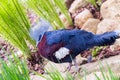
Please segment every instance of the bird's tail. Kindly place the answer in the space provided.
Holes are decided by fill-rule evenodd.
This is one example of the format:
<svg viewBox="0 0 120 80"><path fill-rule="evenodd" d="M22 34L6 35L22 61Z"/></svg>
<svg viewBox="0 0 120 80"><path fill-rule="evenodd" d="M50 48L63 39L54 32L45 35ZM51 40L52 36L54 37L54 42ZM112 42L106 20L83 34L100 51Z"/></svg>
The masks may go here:
<svg viewBox="0 0 120 80"><path fill-rule="evenodd" d="M97 35L94 37L94 46L101 46L112 45L116 40L116 39L120 38L120 31L110 31L112 32L107 32L103 34Z"/></svg>
<svg viewBox="0 0 120 80"><path fill-rule="evenodd" d="M120 31L114 31L110 32L107 32L103 34L97 35L96 35L94 39L95 41L95 46L99 46L112 45L116 40L116 39L120 38Z"/></svg>

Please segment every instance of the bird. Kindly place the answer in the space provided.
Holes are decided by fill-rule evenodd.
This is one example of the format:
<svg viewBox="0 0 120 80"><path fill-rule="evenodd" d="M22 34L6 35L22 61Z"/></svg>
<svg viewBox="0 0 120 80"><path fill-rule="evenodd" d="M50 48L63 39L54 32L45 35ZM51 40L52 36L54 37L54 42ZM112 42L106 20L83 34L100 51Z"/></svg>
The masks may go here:
<svg viewBox="0 0 120 80"><path fill-rule="evenodd" d="M80 54L81 52L94 47L95 46L100 46L113 45L116 40L116 39L120 38L120 31L118 30L117 30L106 32L102 34L94 34L91 32L83 30L77 29L65 29L53 30L52 25L47 21L43 19L40 19L37 24L30 28L30 34L31 38L32 38L36 41L36 45L38 49L39 54L43 56L45 58L55 63L72 63L76 56Z"/></svg>

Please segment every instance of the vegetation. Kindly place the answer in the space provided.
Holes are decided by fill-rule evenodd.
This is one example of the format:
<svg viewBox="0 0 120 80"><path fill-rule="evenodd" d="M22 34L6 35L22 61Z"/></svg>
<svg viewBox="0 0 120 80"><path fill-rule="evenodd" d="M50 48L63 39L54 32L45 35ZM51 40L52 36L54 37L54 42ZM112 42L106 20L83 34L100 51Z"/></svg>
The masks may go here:
<svg viewBox="0 0 120 80"><path fill-rule="evenodd" d="M8 62L3 61L0 57L0 80L30 80L29 71L27 67L27 65L25 61L24 60L20 60L17 56L13 54L13 59L9 57L8 58Z"/></svg>
<svg viewBox="0 0 120 80"><path fill-rule="evenodd" d="M27 4L23 3L26 1L21 2L21 0L20 1L18 0L8 0L10 1L6 0L7 1L1 0L0 5L0 35L6 39L8 41L18 48L28 57L30 56L30 52L29 47L27 44L28 43L33 44L31 45L35 46L35 42L30 38L29 33L30 24L28 18L27 19L26 8ZM62 22L59 17L60 12L61 13L64 14L71 25L72 25L72 21L65 5L64 0L38 0L40 1L36 0L26 0L29 6L28 8L30 8L30 7L37 12L40 16L41 17L46 19L53 25L54 29L63 28L64 28L64 26Z"/></svg>
<svg viewBox="0 0 120 80"><path fill-rule="evenodd" d="M97 55L97 52L103 47L96 47L95 49L91 49L91 52L93 57Z"/></svg>
<svg viewBox="0 0 120 80"><path fill-rule="evenodd" d="M103 71L102 67L100 67L100 72L101 70L102 77L99 77L96 73L95 76L97 80L101 80L101 78L104 80L120 80L120 77L115 74L111 69L107 63L108 73L108 74Z"/></svg>
<svg viewBox="0 0 120 80"><path fill-rule="evenodd" d="M99 10L99 6L101 6L102 2L102 0L85 0L88 2L93 5L93 6Z"/></svg>
<svg viewBox="0 0 120 80"><path fill-rule="evenodd" d="M41 17L47 20L53 25L54 29L64 28L64 25L60 19L59 14L64 14L69 23L72 25L72 21L69 14L64 2L64 0L28 0L27 2L29 7L36 11L40 16Z"/></svg>
<svg viewBox="0 0 120 80"><path fill-rule="evenodd" d="M27 53L24 55L28 56L30 55L29 52L30 54L29 46L28 48L27 43L28 41L28 43L31 43L34 47L35 43L32 39L31 39L29 35L29 31L30 25L26 15L25 8L24 10L23 6L21 6L20 2L17 1L19 0L1 0L0 3L0 33L4 38L15 46L19 48L23 53ZM26 42L26 41L27 39L27 42Z"/></svg>

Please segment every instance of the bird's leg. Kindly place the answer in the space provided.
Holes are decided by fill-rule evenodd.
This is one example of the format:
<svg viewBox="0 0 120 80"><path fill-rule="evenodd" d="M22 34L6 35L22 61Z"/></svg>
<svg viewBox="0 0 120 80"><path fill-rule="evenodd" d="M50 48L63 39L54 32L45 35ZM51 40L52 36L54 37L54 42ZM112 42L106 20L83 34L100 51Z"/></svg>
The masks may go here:
<svg viewBox="0 0 120 80"><path fill-rule="evenodd" d="M77 58L73 59L73 63L75 67L76 72L79 70L78 65L76 61L76 59Z"/></svg>
<svg viewBox="0 0 120 80"><path fill-rule="evenodd" d="M92 54L89 54L87 58L87 62L90 63L92 60Z"/></svg>
<svg viewBox="0 0 120 80"><path fill-rule="evenodd" d="M71 73L75 75L75 73L76 75L79 70L78 63L77 65L76 59L77 58L73 59L73 66L75 66L75 71L71 72Z"/></svg>

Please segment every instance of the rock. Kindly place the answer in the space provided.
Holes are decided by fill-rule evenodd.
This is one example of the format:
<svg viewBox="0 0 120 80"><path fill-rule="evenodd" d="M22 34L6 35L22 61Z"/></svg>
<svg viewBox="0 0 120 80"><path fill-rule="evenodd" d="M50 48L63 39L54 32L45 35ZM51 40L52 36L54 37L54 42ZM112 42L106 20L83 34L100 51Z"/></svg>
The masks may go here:
<svg viewBox="0 0 120 80"><path fill-rule="evenodd" d="M95 74L100 78L100 80L105 80L103 79L101 72L95 72L85 76L85 77L83 77L83 80L85 79L85 80L98 80L96 79ZM94 73L96 73L94 74Z"/></svg>
<svg viewBox="0 0 120 80"><path fill-rule="evenodd" d="M74 24L75 26L81 28L86 21L90 18L93 18L92 12L91 14L90 11L87 9L86 9L80 13L75 17Z"/></svg>
<svg viewBox="0 0 120 80"><path fill-rule="evenodd" d="M107 65L108 64L112 71L113 71L118 74L120 73L120 68L119 70L120 66L120 55L116 55L118 56L114 56L103 60L102 59L100 63L102 63L102 65L104 68L103 67L104 71L105 72L108 70ZM84 76L85 69L86 71L86 73L90 74L96 71L100 71L100 66L102 66L98 63L100 62L93 62L95 63L90 63L82 65L81 64L81 68L80 75L83 76ZM106 65L106 63L107 63L107 64ZM89 80L90 80L90 79L89 78Z"/></svg>
<svg viewBox="0 0 120 80"><path fill-rule="evenodd" d="M100 79L100 80L104 80L103 76L101 72L94 72L90 74L85 76L86 77L81 78L84 80L84 79L87 80L98 80L96 76L95 77L95 73ZM110 80L111 78L111 77L109 73L110 72L103 72L103 73L105 76L105 78L109 77ZM119 77L119 74L115 74L118 75Z"/></svg>
<svg viewBox="0 0 120 80"><path fill-rule="evenodd" d="M115 45L111 45L110 48L112 51L116 50L120 50L120 39L117 39L115 43L113 44Z"/></svg>
<svg viewBox="0 0 120 80"><path fill-rule="evenodd" d="M77 57L76 55L76 62L79 66L83 61L87 61L87 58L85 58L81 57L80 53Z"/></svg>
<svg viewBox="0 0 120 80"><path fill-rule="evenodd" d="M70 9L68 8L72 5L70 4L75 0L65 0L65 3L68 9Z"/></svg>
<svg viewBox="0 0 120 80"><path fill-rule="evenodd" d="M69 63L59 63L61 64L57 63L55 63L50 61L46 64L48 65L45 65L45 69L50 69L48 70L53 71L53 67L55 71L55 69L59 70L59 72L64 72L69 65Z"/></svg>
<svg viewBox="0 0 120 80"><path fill-rule="evenodd" d="M101 34L108 31L119 30L120 30L120 26L119 21L111 19L105 19L99 23L97 29L97 34ZM120 39L116 40L115 44L110 46L111 50L116 50L120 49Z"/></svg>
<svg viewBox="0 0 120 80"><path fill-rule="evenodd" d="M60 18L64 25L66 29L71 29L72 28L71 25L66 18L65 15L61 14L60 17Z"/></svg>
<svg viewBox="0 0 120 80"><path fill-rule="evenodd" d="M101 21L98 25L97 30L97 34L101 34L108 31L119 30L120 30L120 26L119 21L111 19L105 19Z"/></svg>
<svg viewBox="0 0 120 80"><path fill-rule="evenodd" d="M97 26L100 21L99 19L98 19L91 18L87 20L84 24L81 29L84 30L94 33L98 32L97 31Z"/></svg>
<svg viewBox="0 0 120 80"><path fill-rule="evenodd" d="M84 6L88 5L88 2L85 0L75 0L71 5L69 9L70 14L71 13L75 13L75 11L79 8L86 7Z"/></svg>
<svg viewBox="0 0 120 80"><path fill-rule="evenodd" d="M42 77L38 75L36 75L30 74L30 80L46 80L46 78ZM46 77L49 78L49 76L44 74L45 75L41 75ZM49 80L51 79L48 79Z"/></svg>
<svg viewBox="0 0 120 80"><path fill-rule="evenodd" d="M116 19L120 21L120 0L108 0L102 4L101 9L100 11L103 18Z"/></svg>

